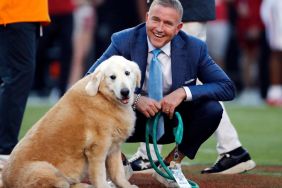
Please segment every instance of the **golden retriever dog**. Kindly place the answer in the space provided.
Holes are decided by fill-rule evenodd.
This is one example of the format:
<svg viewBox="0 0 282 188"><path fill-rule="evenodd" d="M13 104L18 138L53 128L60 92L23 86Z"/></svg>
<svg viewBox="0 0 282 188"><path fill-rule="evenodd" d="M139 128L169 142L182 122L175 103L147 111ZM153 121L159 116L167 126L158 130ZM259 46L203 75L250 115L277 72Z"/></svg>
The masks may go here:
<svg viewBox="0 0 282 188"><path fill-rule="evenodd" d="M140 86L140 70L137 64L120 56L112 56L97 67L94 73L87 75L71 87L59 101L32 127L21 141L16 146L3 170L2 179L4 188L80 188L85 187L106 188L110 188L106 180L107 175L117 187L128 188L136 188L136 185L131 185L126 178L121 157L121 145L133 132L136 118L131 106L133 102L135 88ZM92 185L80 183L87 174Z"/></svg>

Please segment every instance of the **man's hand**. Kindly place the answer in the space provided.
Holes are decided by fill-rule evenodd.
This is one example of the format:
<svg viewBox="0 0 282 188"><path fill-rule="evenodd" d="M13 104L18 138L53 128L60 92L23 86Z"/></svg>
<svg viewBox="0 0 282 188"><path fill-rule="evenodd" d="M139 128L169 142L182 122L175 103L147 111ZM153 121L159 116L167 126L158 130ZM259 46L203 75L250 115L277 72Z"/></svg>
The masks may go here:
<svg viewBox="0 0 282 188"><path fill-rule="evenodd" d="M166 113L169 117L171 120L173 117L173 116L175 109L186 97L186 93L184 89L182 88L180 88L165 96L161 101L161 106L162 112Z"/></svg>
<svg viewBox="0 0 282 188"><path fill-rule="evenodd" d="M161 106L160 102L156 101L155 100L145 96L140 96L140 97L136 105L136 109L142 113L148 118L152 117L161 110Z"/></svg>

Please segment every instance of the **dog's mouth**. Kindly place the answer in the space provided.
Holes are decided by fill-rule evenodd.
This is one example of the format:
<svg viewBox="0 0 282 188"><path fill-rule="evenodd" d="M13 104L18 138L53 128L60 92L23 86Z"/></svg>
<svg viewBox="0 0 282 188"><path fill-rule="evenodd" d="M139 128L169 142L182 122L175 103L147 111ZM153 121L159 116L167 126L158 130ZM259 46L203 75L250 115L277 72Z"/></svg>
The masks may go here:
<svg viewBox="0 0 282 188"><path fill-rule="evenodd" d="M119 99L120 102L124 104L128 104L129 102L129 97L125 97L121 99Z"/></svg>

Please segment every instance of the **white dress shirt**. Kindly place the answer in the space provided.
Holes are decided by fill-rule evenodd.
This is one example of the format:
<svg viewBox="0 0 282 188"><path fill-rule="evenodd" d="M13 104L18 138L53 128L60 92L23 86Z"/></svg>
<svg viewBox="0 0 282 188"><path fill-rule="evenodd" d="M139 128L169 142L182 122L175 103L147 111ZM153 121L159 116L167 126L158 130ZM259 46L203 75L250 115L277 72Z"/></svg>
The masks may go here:
<svg viewBox="0 0 282 188"><path fill-rule="evenodd" d="M163 85L163 94L164 96L170 93L172 84L171 62L171 41L161 48L161 52L157 57L159 61L161 64L162 71ZM156 48L150 43L150 42L148 38L147 37L148 48L148 52L147 65L144 83L143 88L142 87L143 92L147 94L147 85L149 78L149 74L150 64L153 57L152 51ZM187 87L183 87L186 93L186 100L192 100L192 95L190 89Z"/></svg>

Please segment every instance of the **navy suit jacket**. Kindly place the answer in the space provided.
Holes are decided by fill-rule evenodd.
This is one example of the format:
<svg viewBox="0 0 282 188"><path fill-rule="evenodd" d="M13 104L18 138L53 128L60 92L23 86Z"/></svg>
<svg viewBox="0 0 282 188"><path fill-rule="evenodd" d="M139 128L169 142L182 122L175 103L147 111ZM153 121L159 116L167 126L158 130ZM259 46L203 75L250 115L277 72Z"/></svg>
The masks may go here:
<svg viewBox="0 0 282 188"><path fill-rule="evenodd" d="M200 40L194 37L188 35L181 30L171 41L171 58L172 84L171 91L184 86L188 86L192 94L192 100L205 99L220 101L232 100L235 95L235 88L233 83L220 67L216 64L208 54L206 44ZM103 54L93 65L89 70L88 73L93 72L98 65L113 55L119 55L123 56L127 59L136 62L141 70L142 74L141 83L141 88L144 82L147 63L148 50L147 37L145 23L144 23L132 28L130 28L113 34L111 40L111 44ZM204 85L196 85L196 81L197 77ZM136 90L138 94L141 90L140 88Z"/></svg>

